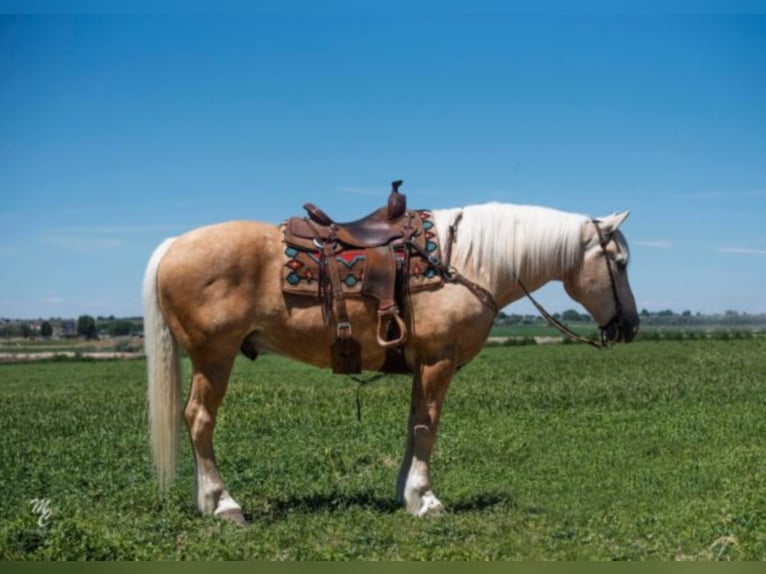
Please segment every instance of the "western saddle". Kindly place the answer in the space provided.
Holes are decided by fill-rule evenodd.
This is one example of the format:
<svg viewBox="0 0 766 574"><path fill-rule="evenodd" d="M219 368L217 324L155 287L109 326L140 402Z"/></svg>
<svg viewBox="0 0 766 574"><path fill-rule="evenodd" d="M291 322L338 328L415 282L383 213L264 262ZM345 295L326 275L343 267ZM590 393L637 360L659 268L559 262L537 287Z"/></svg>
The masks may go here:
<svg viewBox="0 0 766 574"><path fill-rule="evenodd" d="M402 286L407 284L400 277L402 252L414 244L414 237L423 236L423 224L419 212L406 210L406 196L398 192L402 180L392 182L392 188L387 204L361 219L339 224L311 202L303 205L308 217L295 216L287 220L283 228L284 240L289 249L311 250L319 257L318 275L319 292L323 299L324 316L328 325L333 315L337 323L337 338L331 349L333 372L346 374L361 373L361 347L353 337L345 302L337 255L345 250L361 251L366 260L360 293L377 301L378 322L376 332L378 344L387 350L387 364L395 362L404 363L400 347L407 340L408 330L400 315L397 301L401 296ZM389 349L399 351L398 361L393 361Z"/></svg>

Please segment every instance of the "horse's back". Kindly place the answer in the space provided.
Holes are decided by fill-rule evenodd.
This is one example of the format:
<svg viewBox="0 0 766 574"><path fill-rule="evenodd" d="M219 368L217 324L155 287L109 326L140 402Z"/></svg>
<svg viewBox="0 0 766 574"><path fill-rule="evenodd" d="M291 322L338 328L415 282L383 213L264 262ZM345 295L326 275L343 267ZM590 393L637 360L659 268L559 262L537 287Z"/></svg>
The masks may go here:
<svg viewBox="0 0 766 574"><path fill-rule="evenodd" d="M257 221L239 220L234 220L204 226L193 229L179 236L171 249L176 250L188 246L194 246L194 248L215 251L230 250L234 248L239 248L245 251L257 241L280 241L279 228L272 224Z"/></svg>

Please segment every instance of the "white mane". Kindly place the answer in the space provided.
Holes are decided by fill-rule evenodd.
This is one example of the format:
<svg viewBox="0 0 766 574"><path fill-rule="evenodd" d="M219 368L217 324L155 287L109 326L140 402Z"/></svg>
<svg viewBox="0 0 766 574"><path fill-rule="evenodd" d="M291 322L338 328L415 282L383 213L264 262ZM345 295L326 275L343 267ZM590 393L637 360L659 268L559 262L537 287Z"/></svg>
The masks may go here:
<svg viewBox="0 0 766 574"><path fill-rule="evenodd" d="M468 206L460 209L434 210L433 214L442 250L446 248L450 226L462 211L462 219L458 222L456 238L452 246L451 264L462 272L467 272L477 278L506 281L514 277L529 278L548 276L578 266L582 259L582 226L588 219L583 215L565 212L543 207L494 203Z"/></svg>

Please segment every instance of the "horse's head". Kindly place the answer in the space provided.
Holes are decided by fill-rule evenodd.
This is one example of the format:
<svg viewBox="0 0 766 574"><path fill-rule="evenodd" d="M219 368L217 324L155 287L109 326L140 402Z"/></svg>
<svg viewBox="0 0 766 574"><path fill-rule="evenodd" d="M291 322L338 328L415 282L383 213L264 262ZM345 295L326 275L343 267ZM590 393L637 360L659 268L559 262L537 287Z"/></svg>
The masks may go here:
<svg viewBox="0 0 766 574"><path fill-rule="evenodd" d="M627 269L629 258L629 250L625 238L618 228L628 216L629 211L589 221L583 226L583 238L584 246L582 263L564 279L565 289L570 296L584 306L601 328L603 341L620 342L630 342L639 330L639 319L634 298L628 282Z"/></svg>

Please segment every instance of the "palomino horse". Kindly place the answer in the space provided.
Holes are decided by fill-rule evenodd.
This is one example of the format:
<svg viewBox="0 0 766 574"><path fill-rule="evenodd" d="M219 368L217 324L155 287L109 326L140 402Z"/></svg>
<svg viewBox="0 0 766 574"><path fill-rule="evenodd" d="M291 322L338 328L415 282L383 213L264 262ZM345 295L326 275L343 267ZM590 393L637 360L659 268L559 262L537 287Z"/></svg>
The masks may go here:
<svg viewBox="0 0 766 574"><path fill-rule="evenodd" d="M144 280L145 337L152 450L161 490L165 490L174 478L182 417L188 426L196 464L195 491L198 510L244 523L241 507L227 491L217 465L213 447L215 422L235 359L241 348L253 357L258 350L270 351L319 367L329 367L335 328L326 324L319 303L300 296L284 294L281 285L284 261L280 227L247 220L202 227L160 244L149 261ZM540 207L494 204L433 211L433 217L442 247L449 243L451 269L492 295L499 309L524 296L525 289L533 291L551 280L561 281L569 295L586 308L601 328L604 340L629 343L637 333L639 320L626 272L629 254L626 240L618 229L628 213L595 219ZM470 361L481 350L495 318L495 310L463 282L447 281L441 288L412 293L401 312L409 333L404 348L406 361L414 374L405 451L396 483L396 495L409 512L420 517L444 511L433 490L428 473L443 401L456 369ZM362 348L362 368L375 371L384 363L385 351L376 341L376 306L366 298L348 299L348 315ZM183 408L179 345L189 354L193 372L190 392Z"/></svg>

